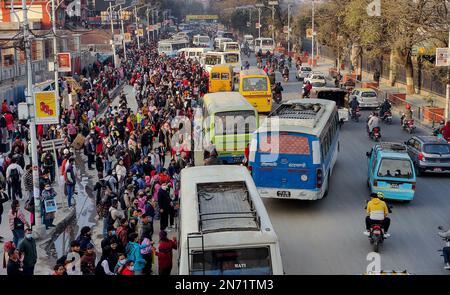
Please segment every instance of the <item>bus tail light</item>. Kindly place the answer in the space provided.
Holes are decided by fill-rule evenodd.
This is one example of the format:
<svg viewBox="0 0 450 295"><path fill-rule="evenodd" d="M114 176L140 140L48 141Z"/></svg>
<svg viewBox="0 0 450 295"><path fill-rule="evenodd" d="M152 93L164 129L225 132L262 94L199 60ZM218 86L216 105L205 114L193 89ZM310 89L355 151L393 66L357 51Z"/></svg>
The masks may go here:
<svg viewBox="0 0 450 295"><path fill-rule="evenodd" d="M419 161L423 161L424 160L424 156L423 153L419 153L418 158Z"/></svg>
<svg viewBox="0 0 450 295"><path fill-rule="evenodd" d="M322 169L317 169L316 178L317 176L317 182L316 186L317 188L321 188L322 186Z"/></svg>
<svg viewBox="0 0 450 295"><path fill-rule="evenodd" d="M414 190L415 192L416 188L416 183L412 183L412 190Z"/></svg>
<svg viewBox="0 0 450 295"><path fill-rule="evenodd" d="M374 180L373 185L374 187L378 186L377 180Z"/></svg>
<svg viewBox="0 0 450 295"><path fill-rule="evenodd" d="M253 171L252 166L249 166L247 167L250 174L252 175L252 169Z"/></svg>

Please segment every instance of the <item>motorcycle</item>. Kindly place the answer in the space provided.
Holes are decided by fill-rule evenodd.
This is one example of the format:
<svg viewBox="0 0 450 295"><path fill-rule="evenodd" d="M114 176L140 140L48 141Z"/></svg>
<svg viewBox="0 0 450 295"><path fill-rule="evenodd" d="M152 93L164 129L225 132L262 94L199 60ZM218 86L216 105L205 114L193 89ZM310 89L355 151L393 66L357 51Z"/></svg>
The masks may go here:
<svg viewBox="0 0 450 295"><path fill-rule="evenodd" d="M387 111L383 114L382 119L383 122L390 125L391 123L392 125L392 113L389 109L389 111Z"/></svg>
<svg viewBox="0 0 450 295"><path fill-rule="evenodd" d="M359 122L359 117L361 116L360 109L358 108L356 108L351 110L351 119L356 122Z"/></svg>
<svg viewBox="0 0 450 295"><path fill-rule="evenodd" d="M368 238L370 243L373 247L373 251L378 253L380 245L383 243L386 238L382 224L383 220L378 222L373 222L369 230ZM388 210L390 214L392 211L392 206L388 206Z"/></svg>
<svg viewBox="0 0 450 295"><path fill-rule="evenodd" d="M405 114L403 113L401 117L402 126L403 130L409 131L407 132L410 134L412 134L414 131L416 127L414 125L414 119L408 120L405 119Z"/></svg>
<svg viewBox="0 0 450 295"><path fill-rule="evenodd" d="M282 100L282 94L280 93L276 93L274 90L272 93L273 100L278 104L280 104Z"/></svg>
<svg viewBox="0 0 450 295"><path fill-rule="evenodd" d="M371 130L373 131L369 133L369 137L376 142L378 142L379 141L381 137L380 129L379 127L375 127Z"/></svg>
<svg viewBox="0 0 450 295"><path fill-rule="evenodd" d="M445 242L445 246L443 247L450 247L450 237L442 237L440 236L441 239ZM443 231L445 231L443 227L439 225L438 230ZM443 252L443 249L439 249L438 252ZM450 270L450 269L444 267L444 269L449 270ZM444 254L440 255L443 256L443 255Z"/></svg>

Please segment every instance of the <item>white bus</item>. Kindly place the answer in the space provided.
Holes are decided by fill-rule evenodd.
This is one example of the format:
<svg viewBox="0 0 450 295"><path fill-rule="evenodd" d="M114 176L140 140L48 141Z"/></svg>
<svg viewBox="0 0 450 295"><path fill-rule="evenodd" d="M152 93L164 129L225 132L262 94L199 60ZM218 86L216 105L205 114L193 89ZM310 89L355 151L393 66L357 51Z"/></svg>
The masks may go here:
<svg viewBox="0 0 450 295"><path fill-rule="evenodd" d="M261 49L263 54L264 54L268 51L270 51L270 53L273 53L275 48L275 44L273 39L271 38L264 38L263 37L255 39L255 44L254 48L255 52L257 52Z"/></svg>
<svg viewBox="0 0 450 295"><path fill-rule="evenodd" d="M234 42L234 41L232 42L223 42L221 45L221 51L228 52L240 52L240 47L238 42Z"/></svg>
<svg viewBox="0 0 450 295"><path fill-rule="evenodd" d="M177 53L178 56L184 55L184 58L188 59L189 58L194 59L198 61L200 61L203 54L207 52L209 50L206 48L197 47L195 48L184 48L180 49Z"/></svg>
<svg viewBox="0 0 450 295"><path fill-rule="evenodd" d="M205 35L195 35L193 38L193 45L196 46L207 48L211 48L212 50L211 40L209 36Z"/></svg>
<svg viewBox="0 0 450 295"><path fill-rule="evenodd" d="M232 42L234 41L230 38L219 37L214 39L214 49L219 50L220 50L223 45L224 42Z"/></svg>
<svg viewBox="0 0 450 295"><path fill-rule="evenodd" d="M178 234L178 267L180 275L283 275L283 270L279 242L266 210L250 175L247 169L242 166L204 166L186 168L181 171L180 216L180 222Z"/></svg>
<svg viewBox="0 0 450 295"><path fill-rule="evenodd" d="M220 64L228 64L232 66L235 77L237 77L242 67L242 64L240 52L222 52L210 51L205 53L204 53L201 59L201 65L210 73L212 66Z"/></svg>
<svg viewBox="0 0 450 295"><path fill-rule="evenodd" d="M178 50L185 48L189 46L189 41L184 39L179 39L181 40L163 40L158 42L158 54L164 54L170 57L175 57L177 54Z"/></svg>

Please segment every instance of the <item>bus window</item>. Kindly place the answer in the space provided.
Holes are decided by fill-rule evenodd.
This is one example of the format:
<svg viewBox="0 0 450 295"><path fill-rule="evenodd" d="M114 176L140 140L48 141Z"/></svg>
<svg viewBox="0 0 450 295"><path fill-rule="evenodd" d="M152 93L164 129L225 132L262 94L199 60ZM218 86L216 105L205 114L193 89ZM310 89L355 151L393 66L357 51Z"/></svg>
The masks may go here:
<svg viewBox="0 0 450 295"><path fill-rule="evenodd" d="M262 45L265 46L271 46L273 45L273 41L270 39L265 39L261 40Z"/></svg>
<svg viewBox="0 0 450 295"><path fill-rule="evenodd" d="M161 51L171 51L172 49L170 44L161 44L158 46L158 50Z"/></svg>
<svg viewBox="0 0 450 295"><path fill-rule="evenodd" d="M256 130L256 117L254 111L232 111L228 112L219 112L214 115L215 122L215 135L225 135L238 134L251 133Z"/></svg>
<svg viewBox="0 0 450 295"><path fill-rule="evenodd" d="M268 87L267 78L263 77L257 77L253 78L244 78L243 81L243 91L268 91Z"/></svg>
<svg viewBox="0 0 450 295"><path fill-rule="evenodd" d="M229 80L229 74L227 73L222 73L221 76L221 80Z"/></svg>
<svg viewBox="0 0 450 295"><path fill-rule="evenodd" d="M302 136L290 134L285 134L281 133L280 135L268 135L260 134L258 140L260 143L258 151L261 153L273 153L287 155L307 155L307 156L311 154L308 138Z"/></svg>
<svg viewBox="0 0 450 295"><path fill-rule="evenodd" d="M212 73L211 75L211 79L214 80L219 80L220 78L220 73Z"/></svg>
<svg viewBox="0 0 450 295"><path fill-rule="evenodd" d="M259 248L229 249L223 250L207 250L202 253L194 253L192 260L192 275L202 275L204 270L206 275L210 275L214 274L219 275L272 275L270 252L270 247L261 247Z"/></svg>
<svg viewBox="0 0 450 295"><path fill-rule="evenodd" d="M220 63L220 57L216 56L206 56L205 60L205 64L208 65L215 65Z"/></svg>
<svg viewBox="0 0 450 295"><path fill-rule="evenodd" d="M227 54L224 56L225 62L226 63L235 63L239 62L239 55L237 54Z"/></svg>

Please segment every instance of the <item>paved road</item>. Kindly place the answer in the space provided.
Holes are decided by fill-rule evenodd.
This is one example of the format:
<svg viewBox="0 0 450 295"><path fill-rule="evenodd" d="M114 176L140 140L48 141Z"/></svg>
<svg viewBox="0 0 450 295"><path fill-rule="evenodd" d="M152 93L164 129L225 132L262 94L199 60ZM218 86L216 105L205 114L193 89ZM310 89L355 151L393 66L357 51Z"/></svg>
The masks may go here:
<svg viewBox="0 0 450 295"><path fill-rule="evenodd" d="M265 204L280 240L284 269L287 274L319 274L323 275L340 274L363 274L368 264L366 257L371 250L371 246L366 236L363 236L365 212L364 207L368 192L366 181L367 162L365 153L374 145L365 133L365 121L370 112L366 111L360 123L348 122L342 127L340 135L340 151L331 181L329 194L325 199L313 202L288 200L266 199ZM414 274L450 274L443 270L443 261L437 250L443 247L443 243L436 234L438 225L450 226L450 177L432 175L418 178L415 199L409 204L390 202L394 207L390 232L392 236L380 248L382 270L407 270ZM406 141L410 135L400 129L398 113L391 126L382 126L383 141ZM282 84L284 89L283 100L299 98L302 84L294 79L294 68L290 72L290 81ZM316 69L326 74L331 64L319 65ZM252 55L250 62L253 67L256 63ZM427 134L425 130L418 130L418 133ZM277 72L277 82L282 79Z"/></svg>

